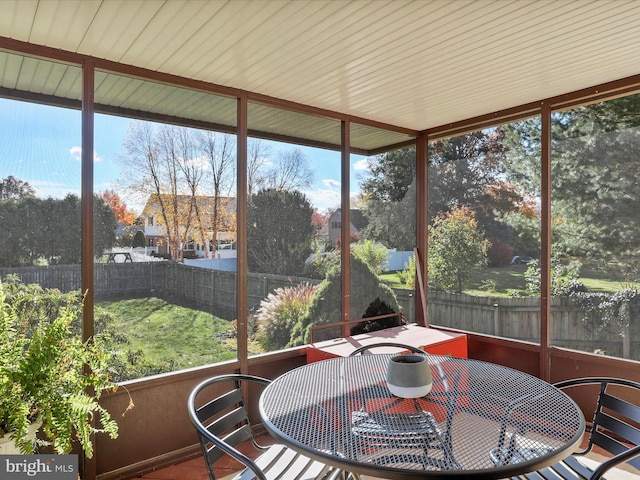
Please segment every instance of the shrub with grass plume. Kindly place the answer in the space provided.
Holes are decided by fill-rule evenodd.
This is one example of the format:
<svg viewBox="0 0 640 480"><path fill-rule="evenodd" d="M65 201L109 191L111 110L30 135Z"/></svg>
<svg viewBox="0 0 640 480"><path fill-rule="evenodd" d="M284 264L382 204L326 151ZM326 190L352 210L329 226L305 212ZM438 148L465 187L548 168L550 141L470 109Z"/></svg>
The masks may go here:
<svg viewBox="0 0 640 480"><path fill-rule="evenodd" d="M258 324L257 340L267 352L285 348L290 341L292 329L305 314L318 287L307 283L302 283L296 286L276 289L274 293L268 295L266 299L262 301L256 316Z"/></svg>

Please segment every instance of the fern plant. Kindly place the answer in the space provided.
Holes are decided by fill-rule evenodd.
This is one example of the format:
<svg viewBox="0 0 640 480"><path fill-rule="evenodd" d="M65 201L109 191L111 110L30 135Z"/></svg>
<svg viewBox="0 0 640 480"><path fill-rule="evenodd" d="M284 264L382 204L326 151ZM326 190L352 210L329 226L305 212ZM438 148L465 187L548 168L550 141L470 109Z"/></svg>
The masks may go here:
<svg viewBox="0 0 640 480"><path fill-rule="evenodd" d="M96 341L82 342L73 325L78 325L83 300L74 294L63 294L56 290L44 290L36 285L23 285L14 278L0 283L0 393L0 436L8 436L24 454L33 453L33 439L29 437L29 426L41 423L40 432L35 442L40 445L49 445L56 453L69 453L77 440L88 457L93 455L92 434L103 432L113 438L117 437L118 426L114 419L97 401L105 390L116 388L109 378L107 367L109 353Z"/></svg>

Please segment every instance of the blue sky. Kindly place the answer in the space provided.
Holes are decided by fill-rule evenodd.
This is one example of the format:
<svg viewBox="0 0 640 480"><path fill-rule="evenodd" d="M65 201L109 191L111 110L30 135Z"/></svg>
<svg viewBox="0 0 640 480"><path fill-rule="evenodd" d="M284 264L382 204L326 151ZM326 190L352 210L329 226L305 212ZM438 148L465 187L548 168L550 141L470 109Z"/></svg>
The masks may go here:
<svg viewBox="0 0 640 480"><path fill-rule="evenodd" d="M35 188L37 197L62 197L69 192L80 196L81 116L79 111L45 106L29 103L0 99L0 179L10 175L27 182ZM126 193L120 189L122 162L126 155L122 142L132 120L104 115L96 115L94 122L96 134L94 141L94 187L97 192L113 188L134 211L142 207L132 199L128 201ZM272 158L282 151L300 148L308 159L314 174L314 185L304 191L312 204L322 212L339 206L341 185L340 178L340 153L307 147L303 147L275 142L266 142ZM357 194L359 180L366 171L366 158L353 155L351 163L351 184L352 196Z"/></svg>

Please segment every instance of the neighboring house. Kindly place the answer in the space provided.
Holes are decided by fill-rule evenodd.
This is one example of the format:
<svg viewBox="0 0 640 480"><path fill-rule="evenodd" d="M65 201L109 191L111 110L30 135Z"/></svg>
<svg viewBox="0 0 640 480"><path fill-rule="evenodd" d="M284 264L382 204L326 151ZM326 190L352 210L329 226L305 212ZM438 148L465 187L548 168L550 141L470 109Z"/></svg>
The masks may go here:
<svg viewBox="0 0 640 480"><path fill-rule="evenodd" d="M234 244L235 238L236 199L232 197L219 197L217 230L214 226L215 196L201 196L179 195L175 197L166 193L160 196L154 194L149 197L142 212L142 217L144 221L144 230L147 246L152 248L157 255L172 255L168 232L162 210L164 204L168 222L173 226L171 230L173 234L177 236L177 247L183 254L171 256L175 258L210 258L218 248Z"/></svg>
<svg viewBox="0 0 640 480"><path fill-rule="evenodd" d="M338 209L330 215L328 220L329 238L331 245L336 245L340 239L342 219L341 209ZM362 210L352 209L350 211L350 227L351 237L355 236L360 237L360 232L367 226L368 222Z"/></svg>

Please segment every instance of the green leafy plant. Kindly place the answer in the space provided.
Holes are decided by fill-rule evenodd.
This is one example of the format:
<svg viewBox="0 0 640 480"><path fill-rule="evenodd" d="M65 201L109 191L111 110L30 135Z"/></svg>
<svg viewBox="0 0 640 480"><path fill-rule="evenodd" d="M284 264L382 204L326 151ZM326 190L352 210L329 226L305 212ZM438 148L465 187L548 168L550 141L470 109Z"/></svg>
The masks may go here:
<svg viewBox="0 0 640 480"><path fill-rule="evenodd" d="M405 268L399 274L400 279L402 283L406 284L407 288L411 289L415 289L416 273L416 263L415 256L412 255L405 264Z"/></svg>
<svg viewBox="0 0 640 480"><path fill-rule="evenodd" d="M459 207L452 210L435 218L429 229L428 255L429 261L429 282L434 288L461 293L465 284L469 281L471 274L478 271L486 262L487 251L489 244L484 238L478 227L474 212L465 207Z"/></svg>
<svg viewBox="0 0 640 480"><path fill-rule="evenodd" d="M640 315L640 290L626 289L611 294L609 293L592 293L584 291L576 291L572 292L568 295L584 312L584 316L582 320L585 330L590 335L599 335L604 332L613 324L617 325L620 335L624 335L624 329L638 319Z"/></svg>
<svg viewBox="0 0 640 480"><path fill-rule="evenodd" d="M110 380L108 369L109 352L97 341L82 342L77 332L82 310L82 297L76 293L63 294L56 290L45 290L37 285L24 285L13 277L0 282L0 396L0 435L9 437L24 454L33 453L33 442L42 445L50 445L56 453L70 453L75 441L79 442L86 455L90 457L94 454L91 438L94 433L106 433L112 438L117 437L118 426L109 413L98 402L103 391L117 388ZM40 433L37 439L28 438L29 427L41 422Z"/></svg>
<svg viewBox="0 0 640 480"><path fill-rule="evenodd" d="M568 295L573 292L578 291L585 291L584 285L578 280L580 272L580 265L574 262L567 264L563 264L557 251L552 250L551 263L551 296L557 296ZM534 260L528 263L524 276L527 284L527 290L532 293L539 293L541 286L541 269L539 260Z"/></svg>
<svg viewBox="0 0 640 480"><path fill-rule="evenodd" d="M389 253L386 247L377 244L371 240L365 240L353 244L351 250L355 256L359 258L371 268L377 276L383 272L388 260Z"/></svg>

